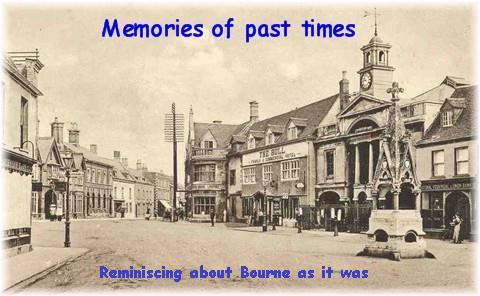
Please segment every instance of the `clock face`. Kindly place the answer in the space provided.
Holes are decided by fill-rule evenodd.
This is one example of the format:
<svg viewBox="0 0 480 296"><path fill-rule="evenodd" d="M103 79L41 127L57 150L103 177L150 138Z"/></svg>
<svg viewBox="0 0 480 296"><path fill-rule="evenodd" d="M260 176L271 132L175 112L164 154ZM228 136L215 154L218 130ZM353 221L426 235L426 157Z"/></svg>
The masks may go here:
<svg viewBox="0 0 480 296"><path fill-rule="evenodd" d="M366 72L361 75L361 79L360 84L362 89L364 90L368 90L370 88L372 81L372 76L370 72Z"/></svg>

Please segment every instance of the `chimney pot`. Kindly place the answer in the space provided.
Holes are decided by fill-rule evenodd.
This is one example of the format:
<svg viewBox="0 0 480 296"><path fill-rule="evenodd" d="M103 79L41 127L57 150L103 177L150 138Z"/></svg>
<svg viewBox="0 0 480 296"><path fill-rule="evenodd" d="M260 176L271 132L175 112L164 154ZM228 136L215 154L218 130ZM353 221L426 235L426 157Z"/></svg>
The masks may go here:
<svg viewBox="0 0 480 296"><path fill-rule="evenodd" d="M347 71L342 71L342 80L340 80L339 85L339 92L340 106L340 110L344 110L344 109L349 103L349 82L347 78L346 79Z"/></svg>
<svg viewBox="0 0 480 296"><path fill-rule="evenodd" d="M120 151L115 151L113 152L114 154L114 159L118 161L120 160L120 154L121 156Z"/></svg>
<svg viewBox="0 0 480 296"><path fill-rule="evenodd" d="M54 122L51 123L51 136L56 140L57 144L63 144L63 129L64 123L58 121L58 117L55 117Z"/></svg>
<svg viewBox="0 0 480 296"><path fill-rule="evenodd" d="M74 145L77 146L79 145L79 133L78 126L76 122L72 122L71 124L71 128L67 131L69 131L69 143Z"/></svg>
<svg viewBox="0 0 480 296"><path fill-rule="evenodd" d="M121 158L121 161L122 165L126 167L127 169L128 167L128 158Z"/></svg>
<svg viewBox="0 0 480 296"><path fill-rule="evenodd" d="M258 102L254 101L250 101L252 102L249 102L250 106L250 121L257 121L259 118L259 106Z"/></svg>
<svg viewBox="0 0 480 296"><path fill-rule="evenodd" d="M90 147L90 152L95 153L93 154L97 154L97 145L95 144L91 144Z"/></svg>

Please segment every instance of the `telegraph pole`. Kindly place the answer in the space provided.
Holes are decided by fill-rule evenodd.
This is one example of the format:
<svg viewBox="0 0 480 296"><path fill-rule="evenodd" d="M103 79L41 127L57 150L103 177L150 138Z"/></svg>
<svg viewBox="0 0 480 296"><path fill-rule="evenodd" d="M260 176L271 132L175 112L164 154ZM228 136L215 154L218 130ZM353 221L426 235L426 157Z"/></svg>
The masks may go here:
<svg viewBox="0 0 480 296"><path fill-rule="evenodd" d="M172 103L171 108L171 114L165 114L165 142L172 142L173 146L173 200L171 220L172 222L176 222L176 211L178 186L177 179L178 172L177 169L177 142L183 142L184 130L184 118L183 114L176 113L175 107L175 103Z"/></svg>

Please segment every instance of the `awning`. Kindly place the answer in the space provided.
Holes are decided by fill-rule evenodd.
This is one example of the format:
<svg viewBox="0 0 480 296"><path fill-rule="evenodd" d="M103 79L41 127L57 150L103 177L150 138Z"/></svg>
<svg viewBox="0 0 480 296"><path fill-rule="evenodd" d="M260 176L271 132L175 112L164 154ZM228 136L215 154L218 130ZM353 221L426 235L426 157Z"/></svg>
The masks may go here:
<svg viewBox="0 0 480 296"><path fill-rule="evenodd" d="M168 202L163 200L159 200L162 206L166 208L164 209L171 209L171 207Z"/></svg>

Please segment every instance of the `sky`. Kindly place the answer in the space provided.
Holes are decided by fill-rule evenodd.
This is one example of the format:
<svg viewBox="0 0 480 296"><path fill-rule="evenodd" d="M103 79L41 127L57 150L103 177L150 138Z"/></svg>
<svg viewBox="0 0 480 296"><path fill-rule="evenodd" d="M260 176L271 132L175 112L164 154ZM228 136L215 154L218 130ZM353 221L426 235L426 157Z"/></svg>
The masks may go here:
<svg viewBox="0 0 480 296"><path fill-rule="evenodd" d="M216 6L119 6L111 7L93 6L8 6L5 10L6 34L6 51L39 50L41 62L45 65L39 75L39 88L44 94L39 101L40 136L50 136L50 123L57 117L65 123L65 140L70 122L76 122L80 130L80 144L86 147L97 143L99 155L113 158L113 150L119 150L133 168L137 159L141 159L150 170L172 173L172 146L163 140L163 122L165 113L169 113L171 103L176 102L177 112L184 113L187 126L189 109L192 105L195 122L211 122L218 119L226 123L238 124L249 119L249 100L259 101L261 119L283 113L337 93L342 70L346 70L351 92L359 89L358 71L362 65L361 47L368 43L374 32L373 18L364 16L364 10L373 11L373 6L257 6L220 7ZM464 4L460 6L378 6L378 34L385 42L391 43L390 60L395 69L394 78L405 90L403 97L412 97L438 85L446 75L458 76L474 81L474 8ZM204 23L206 29L215 23L224 23L230 16L235 19L231 39L213 38L208 32L201 38L152 38L148 39L102 38L101 34L104 18L117 18L120 24L133 23L172 23L177 18L183 23ZM313 19L322 23L355 23L357 34L352 38L304 38L300 25L304 20ZM244 42L244 27L246 23L279 23L286 19L293 25L287 38L256 38L248 44ZM184 144L179 144L179 181L183 181Z"/></svg>

